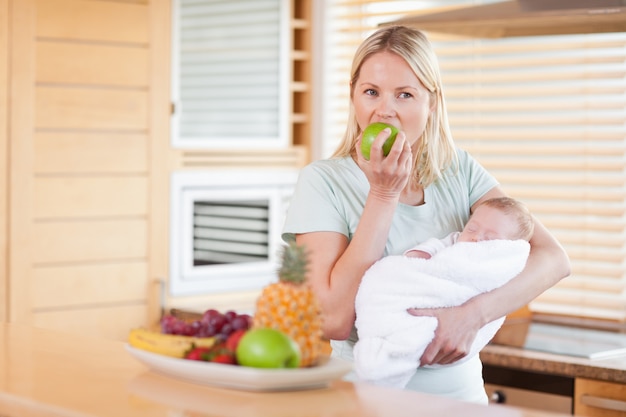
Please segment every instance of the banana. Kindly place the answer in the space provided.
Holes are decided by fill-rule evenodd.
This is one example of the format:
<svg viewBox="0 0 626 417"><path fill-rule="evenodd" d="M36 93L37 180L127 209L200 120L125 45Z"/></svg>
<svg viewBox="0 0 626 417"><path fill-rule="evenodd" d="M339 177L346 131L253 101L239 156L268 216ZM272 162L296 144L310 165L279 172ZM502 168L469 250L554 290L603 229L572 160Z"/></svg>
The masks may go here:
<svg viewBox="0 0 626 417"><path fill-rule="evenodd" d="M136 348L168 356L179 358L183 358L185 354L192 346L199 347L212 347L217 340L213 337L195 337L166 334L142 328L136 328L131 330L128 337L128 341L130 345Z"/></svg>

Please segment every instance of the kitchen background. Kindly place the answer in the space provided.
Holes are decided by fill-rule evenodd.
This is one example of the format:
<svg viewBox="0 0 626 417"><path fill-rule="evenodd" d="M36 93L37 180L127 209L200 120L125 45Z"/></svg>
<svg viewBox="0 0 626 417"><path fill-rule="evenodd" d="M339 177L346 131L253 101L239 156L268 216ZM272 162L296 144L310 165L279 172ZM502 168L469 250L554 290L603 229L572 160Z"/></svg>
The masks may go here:
<svg viewBox="0 0 626 417"><path fill-rule="evenodd" d="M420 16L466 6L494 3L474 1L239 0L224 2L205 0L0 0L0 86L0 156L0 276L0 320L124 340L130 327L155 323L163 308L204 309L251 309L260 285L270 280L282 216L297 169L312 159L328 156L340 139L347 109L347 76L354 47L378 24L411 15ZM523 199L564 244L573 261L573 275L531 304L533 311L621 323L626 319L624 256L626 234L624 230L626 109L626 34L605 23L590 29L602 33L582 34L575 18L551 18L550 23L504 37L514 20L502 18L499 26L483 24L462 34L429 32L441 62L453 134L458 144L473 153L503 184L511 195ZM210 255L219 238L191 239L195 225L226 222L219 212L222 207L240 213L246 239L261 236L248 259L235 259L232 264L213 265ZM208 206L208 214L190 214Z"/></svg>

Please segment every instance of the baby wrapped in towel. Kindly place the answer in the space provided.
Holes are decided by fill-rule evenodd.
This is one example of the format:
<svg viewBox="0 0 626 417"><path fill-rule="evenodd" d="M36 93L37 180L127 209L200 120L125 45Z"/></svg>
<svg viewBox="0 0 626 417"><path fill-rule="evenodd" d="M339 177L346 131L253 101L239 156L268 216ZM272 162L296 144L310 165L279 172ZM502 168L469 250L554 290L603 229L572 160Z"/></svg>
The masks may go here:
<svg viewBox="0 0 626 417"><path fill-rule="evenodd" d="M419 364L420 357L433 338L438 323L435 317L409 315L407 308L435 308L456 306L481 293L492 290L508 282L523 270L530 250L529 240L532 235L534 222L525 206L511 198L499 198L486 201L475 210L463 231L454 233L442 240L432 239L417 247L407 251L404 256L388 256L375 263L364 275L355 301L357 330L359 339L354 347L355 369L358 378L379 385L403 388L411 378ZM493 337L504 321L503 316L480 329L468 355L458 362L464 361L477 354Z"/></svg>

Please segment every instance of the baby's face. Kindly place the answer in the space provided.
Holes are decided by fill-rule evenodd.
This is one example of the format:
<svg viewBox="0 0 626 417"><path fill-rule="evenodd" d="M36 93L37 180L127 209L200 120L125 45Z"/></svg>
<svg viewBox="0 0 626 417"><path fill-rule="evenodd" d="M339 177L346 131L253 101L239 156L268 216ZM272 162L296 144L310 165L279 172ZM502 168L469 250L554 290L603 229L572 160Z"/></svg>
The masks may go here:
<svg viewBox="0 0 626 417"><path fill-rule="evenodd" d="M502 210L482 205L472 215L458 238L458 242L473 242L498 239L513 240L518 234L518 226L514 216L504 214Z"/></svg>

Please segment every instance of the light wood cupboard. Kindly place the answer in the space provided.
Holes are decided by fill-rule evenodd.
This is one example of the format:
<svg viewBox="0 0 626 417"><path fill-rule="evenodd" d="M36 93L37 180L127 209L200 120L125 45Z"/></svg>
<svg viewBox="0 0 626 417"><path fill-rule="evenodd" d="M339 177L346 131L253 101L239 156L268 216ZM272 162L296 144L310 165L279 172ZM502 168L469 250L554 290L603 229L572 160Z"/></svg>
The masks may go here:
<svg viewBox="0 0 626 417"><path fill-rule="evenodd" d="M114 339L124 339L130 327L153 324L163 308L160 287L167 279L168 264L169 174L176 169L202 169L238 165L268 167L268 160L274 165L296 167L306 163L310 141L310 0L292 0L293 38L292 129L294 147L271 153L231 150L210 151L178 150L170 148L170 54L171 0L0 0L0 184L0 297L0 320Z"/></svg>
<svg viewBox="0 0 626 417"><path fill-rule="evenodd" d="M577 416L600 417L622 417L626 415L626 385L582 378L575 379L575 387L574 414Z"/></svg>

